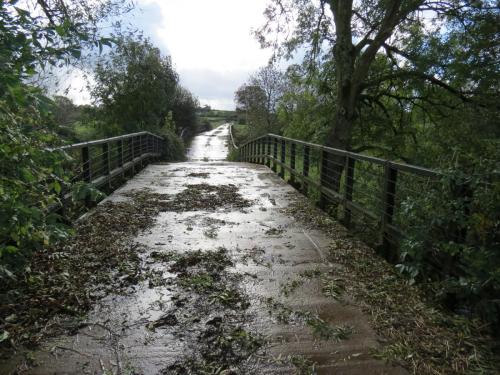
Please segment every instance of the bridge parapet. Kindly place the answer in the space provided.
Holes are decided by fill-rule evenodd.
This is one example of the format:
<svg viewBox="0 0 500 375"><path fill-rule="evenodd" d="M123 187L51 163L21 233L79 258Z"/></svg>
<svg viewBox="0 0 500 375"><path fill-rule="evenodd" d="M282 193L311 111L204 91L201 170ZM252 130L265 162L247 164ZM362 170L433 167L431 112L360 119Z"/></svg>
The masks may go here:
<svg viewBox="0 0 500 375"><path fill-rule="evenodd" d="M96 188L101 188L106 185L110 186L113 179L123 178L127 175L134 175L141 169L150 162L161 157L165 152L166 143L163 137L144 131L113 137L68 145L48 150L52 152L65 152L70 158L71 162L68 167L71 171L70 186L79 182L84 182ZM70 197L70 193L62 191L62 198L63 202ZM58 210L59 205L52 207Z"/></svg>
<svg viewBox="0 0 500 375"><path fill-rule="evenodd" d="M362 217L362 223L377 233L376 245L381 244L385 248L390 248L399 242L410 225L405 219L402 204L410 199L427 191L440 182L441 173L429 169L338 149L276 135L268 134L241 145L239 149L240 161L265 164L304 193L318 202L321 207L330 211L348 227L353 226L353 216Z"/></svg>

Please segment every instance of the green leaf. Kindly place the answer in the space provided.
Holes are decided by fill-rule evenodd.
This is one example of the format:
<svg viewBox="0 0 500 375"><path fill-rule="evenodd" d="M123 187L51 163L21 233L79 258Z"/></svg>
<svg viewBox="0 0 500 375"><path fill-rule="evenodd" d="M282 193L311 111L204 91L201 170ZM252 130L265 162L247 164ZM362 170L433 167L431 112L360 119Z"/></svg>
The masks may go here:
<svg viewBox="0 0 500 375"><path fill-rule="evenodd" d="M62 189L60 183L56 181L54 182L53 182L52 186L54 190L57 194L60 194Z"/></svg>
<svg viewBox="0 0 500 375"><path fill-rule="evenodd" d="M13 254L17 252L18 250L18 248L14 246L10 245L5 247L5 251L10 254Z"/></svg>
<svg viewBox="0 0 500 375"><path fill-rule="evenodd" d="M6 340L10 337L10 335L8 331L4 330L1 334L0 332L0 342L2 342Z"/></svg>
<svg viewBox="0 0 500 375"><path fill-rule="evenodd" d="M55 28L56 31L59 36L63 36L66 35L66 31L64 27L61 25L56 25Z"/></svg>
<svg viewBox="0 0 500 375"><path fill-rule="evenodd" d="M25 168L23 168L20 170L23 180L30 183L35 181L35 178L29 169Z"/></svg>
<svg viewBox="0 0 500 375"><path fill-rule="evenodd" d="M72 49L71 51L71 55L76 58L77 58L77 59L81 57L81 50L79 49Z"/></svg>

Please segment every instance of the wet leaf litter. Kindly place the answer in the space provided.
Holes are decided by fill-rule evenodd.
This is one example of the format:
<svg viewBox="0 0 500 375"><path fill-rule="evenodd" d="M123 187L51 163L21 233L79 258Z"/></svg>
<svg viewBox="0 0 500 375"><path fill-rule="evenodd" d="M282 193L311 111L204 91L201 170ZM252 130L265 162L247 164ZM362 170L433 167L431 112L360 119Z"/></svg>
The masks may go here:
<svg viewBox="0 0 500 375"><path fill-rule="evenodd" d="M67 368L76 373L181 374L246 374L279 373L313 374L319 371L329 371L336 366L374 366L365 343L370 332L349 318L351 310L344 306L344 283L335 279L330 283L323 279L327 269L314 249L290 217L280 214L277 201L289 189L266 170L232 163L206 162L205 151L200 151L198 161L194 163L151 165L131 185L117 194L118 199L105 203L95 211L106 218L110 232L101 228L92 233L92 214L87 217L90 234L95 235L95 247L83 250L73 243L75 254L96 252L82 278L87 292L97 290L84 308L59 331L74 334L68 341L49 340L50 330L40 329L50 346L50 362L40 363L35 351L26 354L27 365L38 365L39 372L63 372ZM129 255L126 262L110 260L103 245L113 246ZM192 174L201 170L213 178L197 183L205 176ZM102 288L91 283L102 278L104 284ZM210 147L217 147L218 137L213 137ZM125 210L123 215L111 211L115 208ZM337 319L337 313L348 318Z"/></svg>

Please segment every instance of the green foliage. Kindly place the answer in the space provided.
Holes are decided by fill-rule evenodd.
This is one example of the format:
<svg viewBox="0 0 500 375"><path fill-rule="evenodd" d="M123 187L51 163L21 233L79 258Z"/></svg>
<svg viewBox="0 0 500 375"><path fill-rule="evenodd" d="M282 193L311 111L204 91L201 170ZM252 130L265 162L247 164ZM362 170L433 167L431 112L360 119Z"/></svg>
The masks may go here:
<svg viewBox="0 0 500 375"><path fill-rule="evenodd" d="M308 79L304 78L305 73L301 67L295 65L288 68L286 76L288 82L286 90L278 103L278 108L277 113L279 122L283 125L283 131L284 135L291 138L310 141L310 142L323 144L325 140L331 121L334 103L328 96L321 95L318 89L320 82L320 77L311 75Z"/></svg>
<svg viewBox="0 0 500 375"><path fill-rule="evenodd" d="M464 172L462 168L449 168L443 171L443 176L436 189L420 196L403 202L403 209L407 222L411 224L408 238L403 241L401 248L401 263L397 267L414 281L418 280L431 282L436 295L452 308L478 314L493 325L500 326L500 305L497 297L500 292L500 187L498 179L498 166L494 160L482 160L474 169Z"/></svg>
<svg viewBox="0 0 500 375"><path fill-rule="evenodd" d="M49 244L66 236L68 232L57 214L49 212L51 207L58 204L61 191L66 182L65 173L62 167L64 156L58 153L46 151L43 147L55 137L48 131L23 128L19 121L26 121L27 117L11 113L0 113L0 263L11 269L21 266L33 251Z"/></svg>
<svg viewBox="0 0 500 375"><path fill-rule="evenodd" d="M205 108L199 108L197 112L200 122L199 130L209 130L214 129L219 126L225 123L232 122L237 120L237 115L235 111L223 110L217 110L207 109L205 105Z"/></svg>
<svg viewBox="0 0 500 375"><path fill-rule="evenodd" d="M235 94L236 110L244 120L244 123L250 125L249 130L253 138L267 133L281 133L280 124L277 117L277 109L278 103L285 91L286 80L284 74L271 65L269 65L260 69L250 78L248 82L239 87Z"/></svg>
<svg viewBox="0 0 500 375"><path fill-rule="evenodd" d="M171 131L185 138L194 135L197 129L198 120L196 114L198 103L197 99L187 90L179 85L178 76L173 67L169 56L162 56L160 50L151 44L149 40L141 37L123 36L117 40L116 48L112 49L107 55L101 58L95 72L96 84L93 90L92 95L101 106L95 117L96 125L109 135L123 134L145 130L158 133L165 127L169 127Z"/></svg>
<svg viewBox="0 0 500 375"><path fill-rule="evenodd" d="M148 40L136 39L132 37L122 37L117 43L116 47L100 60L95 72L96 84L91 95L102 104L102 114L106 123L117 123L122 134L144 130L155 131L164 125L165 117L172 107L178 81L178 77L173 68L170 57L163 57L158 48L154 47Z"/></svg>
<svg viewBox="0 0 500 375"><path fill-rule="evenodd" d="M295 138L443 171L443 180L434 184L410 186L408 174L399 172L396 191L395 224L409 234L401 249L401 264L397 267L414 281L429 283L448 306L457 311L480 314L488 322L499 325L499 263L499 188L498 175L500 127L500 108L497 103L500 81L498 51L500 13L494 1L452 1L435 6L422 1L396 2L390 7L383 1L363 1L343 4L331 1L316 2L293 0L286 2L270 0L265 13L267 23L255 32L263 47L272 47L276 57L286 59L302 57L302 64L290 66L276 107L277 120L284 135ZM383 209L380 197L383 173L382 167L355 162L353 202L378 214ZM257 104L265 101L263 86L247 86L236 93L237 103L246 103L239 98L251 97ZM318 170L311 170L309 177L319 181ZM426 23L421 20L421 6L426 7ZM338 180L339 188L345 179L345 173L340 172ZM375 224L368 220L362 226L363 231ZM247 116L245 121L252 126L253 119ZM370 243L378 241L376 234Z"/></svg>
<svg viewBox="0 0 500 375"><path fill-rule="evenodd" d="M170 129L165 127L159 130L159 135L165 139L165 153L163 156L164 159L168 161L181 161L185 159L185 148L183 140Z"/></svg>
<svg viewBox="0 0 500 375"><path fill-rule="evenodd" d="M105 194L90 184L81 181L76 183L71 186L71 194L73 202L81 202L87 200L93 202L97 202L101 200L105 197Z"/></svg>
<svg viewBox="0 0 500 375"><path fill-rule="evenodd" d="M62 166L70 160L63 153L51 152L46 148L58 144L58 138L51 127L52 119L50 111L54 108L54 103L42 94L40 89L28 84L29 79L46 66L62 66L80 58L83 48L110 45L110 40L99 35L98 22L122 8L113 1L106 1L96 4L85 1L43 2L41 9L32 9L28 3L14 0L0 0L0 28L2 36L0 40L0 278L13 276L13 272L21 271L32 252L66 237L71 233L54 211L59 203L59 197L69 180Z"/></svg>
<svg viewBox="0 0 500 375"><path fill-rule="evenodd" d="M197 99L193 95L193 94L186 89L180 86L177 86L171 111L172 113L172 118L175 124L177 134L181 135L184 139L189 138L195 135L198 129L198 118L196 112L199 104Z"/></svg>

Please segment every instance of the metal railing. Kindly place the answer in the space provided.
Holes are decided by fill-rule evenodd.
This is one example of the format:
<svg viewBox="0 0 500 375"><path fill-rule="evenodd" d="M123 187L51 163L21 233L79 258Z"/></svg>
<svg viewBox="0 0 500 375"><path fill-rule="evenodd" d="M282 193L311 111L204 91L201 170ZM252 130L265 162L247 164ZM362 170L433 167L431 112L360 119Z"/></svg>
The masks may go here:
<svg viewBox="0 0 500 375"><path fill-rule="evenodd" d="M236 145L235 140L233 134L233 123L230 123L229 126L229 133L231 142L230 146L234 149L236 150L240 148Z"/></svg>
<svg viewBox="0 0 500 375"><path fill-rule="evenodd" d="M331 211L349 228L358 221L357 229L370 231L369 235L378 234L376 243L388 247L398 243L411 224L404 217L404 210L401 209L402 203L421 193L434 184L439 183L440 176L438 172L421 167L400 163L288 138L272 134L268 134L250 141L240 146L239 151L240 161L265 164L305 194L318 201L320 207Z"/></svg>
<svg viewBox="0 0 500 375"><path fill-rule="evenodd" d="M163 138L152 133L144 131L115 137L80 143L65 146L50 150L53 151L63 151L69 154L76 162L73 166L73 170L71 182L74 183L80 181L90 183L96 187L100 187L111 182L116 177L123 176L130 171L134 174L148 162L153 159L158 158L164 153L165 143Z"/></svg>

